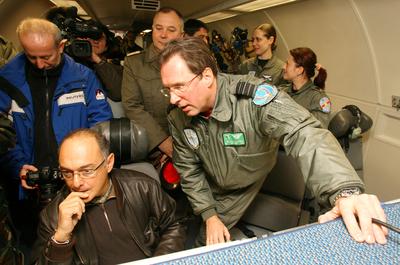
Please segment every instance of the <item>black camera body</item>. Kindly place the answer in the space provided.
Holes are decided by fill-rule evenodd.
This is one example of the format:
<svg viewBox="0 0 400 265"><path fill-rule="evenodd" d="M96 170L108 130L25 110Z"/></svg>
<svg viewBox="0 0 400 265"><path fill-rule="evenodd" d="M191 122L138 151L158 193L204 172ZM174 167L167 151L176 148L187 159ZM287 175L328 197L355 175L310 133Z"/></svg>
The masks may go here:
<svg viewBox="0 0 400 265"><path fill-rule="evenodd" d="M57 168L44 167L39 170L35 172L30 171L26 175L26 181L29 186L38 186L39 190L39 205L43 206L47 205L55 196L60 188L62 184L62 176L60 170Z"/></svg>
<svg viewBox="0 0 400 265"><path fill-rule="evenodd" d="M87 20L83 19L78 16L76 7L72 6L73 7L59 7L50 9L47 13L46 18L58 26L62 33L63 38L67 39L68 41L66 48L66 52L73 57L79 57L77 58L87 57L91 56L92 50L91 45L88 41L84 40L80 40L79 38L88 38L96 40L100 39L102 37L103 31L99 26L100 25L93 20Z"/></svg>

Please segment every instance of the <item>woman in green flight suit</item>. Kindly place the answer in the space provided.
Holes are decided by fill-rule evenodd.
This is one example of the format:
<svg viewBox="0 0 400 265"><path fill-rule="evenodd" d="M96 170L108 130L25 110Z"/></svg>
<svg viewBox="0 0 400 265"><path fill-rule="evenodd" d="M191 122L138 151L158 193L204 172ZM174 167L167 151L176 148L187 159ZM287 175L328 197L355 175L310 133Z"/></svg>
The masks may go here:
<svg viewBox="0 0 400 265"><path fill-rule="evenodd" d="M327 74L326 70L318 64L316 54L309 48L305 47L301 47L290 50L290 54L284 67L284 79L291 82L288 86L280 88L284 90L299 104L310 111L321 123L324 128L327 128L331 115L331 101L324 91ZM318 73L313 81L312 78L316 72Z"/></svg>
<svg viewBox="0 0 400 265"><path fill-rule="evenodd" d="M255 28L252 38L252 45L254 49L256 56L252 58L245 60L239 67L239 74L251 74L257 77L261 78L265 78L268 82L273 84L278 85L285 82L283 78L283 70L284 62L275 56L274 51L276 48L276 29L271 25L266 23L262 24Z"/></svg>

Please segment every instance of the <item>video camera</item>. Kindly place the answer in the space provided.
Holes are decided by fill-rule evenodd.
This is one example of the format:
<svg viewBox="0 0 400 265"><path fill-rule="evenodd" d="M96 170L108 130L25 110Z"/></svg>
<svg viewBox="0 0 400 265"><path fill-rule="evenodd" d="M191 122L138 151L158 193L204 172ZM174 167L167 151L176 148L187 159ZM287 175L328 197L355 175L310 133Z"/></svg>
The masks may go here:
<svg viewBox="0 0 400 265"><path fill-rule="evenodd" d="M248 29L242 29L236 26L232 32L231 40L231 44L234 49L238 51L239 55L243 55L244 54L244 50L247 44Z"/></svg>
<svg viewBox="0 0 400 265"><path fill-rule="evenodd" d="M55 196L57 192L62 184L62 177L61 173L58 168L43 167L39 170L35 172L30 171L26 175L26 181L29 186L39 186L39 202L40 206L46 206Z"/></svg>
<svg viewBox="0 0 400 265"><path fill-rule="evenodd" d="M50 9L47 13L46 19L56 24L61 31L63 38L67 39L68 41L66 48L66 52L73 57L87 57L91 56L92 50L90 42L78 38L88 38L96 40L102 38L103 30L96 21L92 20L86 20L78 16L76 7L72 6L73 7L58 7Z"/></svg>

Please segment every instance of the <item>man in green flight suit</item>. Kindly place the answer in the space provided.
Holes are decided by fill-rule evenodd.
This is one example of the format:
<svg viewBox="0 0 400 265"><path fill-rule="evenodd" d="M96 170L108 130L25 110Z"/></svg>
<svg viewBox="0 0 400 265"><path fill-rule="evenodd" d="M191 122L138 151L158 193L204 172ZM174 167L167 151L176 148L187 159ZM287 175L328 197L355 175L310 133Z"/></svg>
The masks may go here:
<svg viewBox="0 0 400 265"><path fill-rule="evenodd" d="M336 140L330 132L320 128L320 123L306 110L297 104L285 93L257 78L249 76L236 76L217 73L216 63L207 46L198 37L179 40L171 41L160 54L161 76L164 87L170 94L170 102L178 107L170 111L168 118L174 145L173 162L181 177L182 190L186 193L195 213L201 215L204 221L203 230L198 238L198 243L210 245L230 240L229 230L237 223L259 190L266 177L275 163L279 144L283 145L287 153L296 159L310 187L314 192L320 203L333 206L332 210L319 218L323 222L342 216L350 233L357 242L386 243L387 230L371 223L371 216L385 221L385 215L376 196L363 194L364 185L344 155ZM360 225L358 225L355 215L359 218Z"/></svg>

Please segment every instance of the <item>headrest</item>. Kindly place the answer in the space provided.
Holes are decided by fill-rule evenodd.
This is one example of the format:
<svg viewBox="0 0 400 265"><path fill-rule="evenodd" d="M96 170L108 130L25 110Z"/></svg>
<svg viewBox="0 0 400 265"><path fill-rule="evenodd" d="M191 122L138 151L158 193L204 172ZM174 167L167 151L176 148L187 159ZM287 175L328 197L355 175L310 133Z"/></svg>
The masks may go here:
<svg viewBox="0 0 400 265"><path fill-rule="evenodd" d="M361 134L369 130L372 126L373 122L371 118L366 114L361 111L357 106L353 105L347 105L341 109L343 110L338 111L330 121L328 126L328 130L332 132L335 137L338 138L345 136L349 137L351 139L355 139L361 137Z"/></svg>
<svg viewBox="0 0 400 265"><path fill-rule="evenodd" d="M103 122L99 123L91 128L102 134L110 143L110 152L114 153L116 168L123 164L126 164L144 160L147 156L148 152L148 141L147 134L144 128L131 121L127 118L123 117L124 118L116 118Z"/></svg>
<svg viewBox="0 0 400 265"><path fill-rule="evenodd" d="M361 130L361 133L363 133L367 131L372 127L373 123L372 119L366 114L360 110L357 106L353 105L347 105L342 108L349 110L352 114L353 116L357 117L358 126Z"/></svg>

